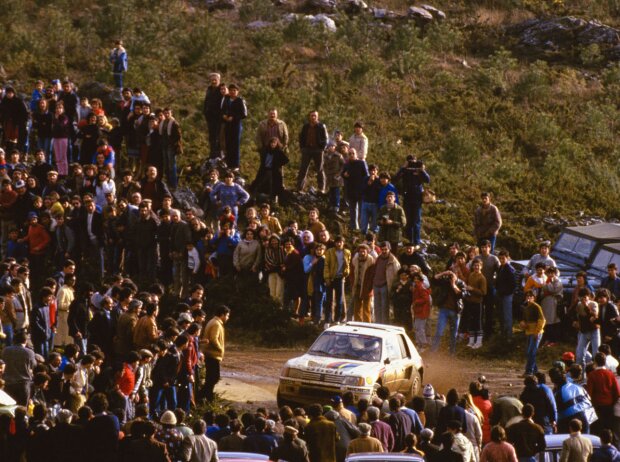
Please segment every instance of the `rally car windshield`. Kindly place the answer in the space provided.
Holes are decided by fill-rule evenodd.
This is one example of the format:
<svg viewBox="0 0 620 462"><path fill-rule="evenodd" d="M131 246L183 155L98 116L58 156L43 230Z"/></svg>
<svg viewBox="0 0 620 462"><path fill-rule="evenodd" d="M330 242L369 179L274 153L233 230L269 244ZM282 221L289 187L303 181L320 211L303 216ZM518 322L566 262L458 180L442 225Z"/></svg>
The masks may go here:
<svg viewBox="0 0 620 462"><path fill-rule="evenodd" d="M372 362L380 361L382 352L382 345L381 338L353 333L331 332L324 332L315 342L308 352L315 355Z"/></svg>

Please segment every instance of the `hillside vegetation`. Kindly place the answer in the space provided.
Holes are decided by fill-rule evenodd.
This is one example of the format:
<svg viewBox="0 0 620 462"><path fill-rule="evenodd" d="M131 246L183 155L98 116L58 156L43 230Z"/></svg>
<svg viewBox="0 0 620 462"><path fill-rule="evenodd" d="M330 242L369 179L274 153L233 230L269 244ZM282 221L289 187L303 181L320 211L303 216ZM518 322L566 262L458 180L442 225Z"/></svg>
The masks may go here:
<svg viewBox="0 0 620 462"><path fill-rule="evenodd" d="M280 22L291 7L275 8L269 0L241 1L238 10L209 12L200 4L174 0L108 0L97 2L81 0L4 0L0 24L0 78L29 94L34 80L70 77L79 85L94 81L112 83L107 57L114 38L123 38L130 57L127 84L142 87L157 105L171 104L184 128L185 154L180 165L197 167L205 158L207 137L201 108L208 71L221 71L224 82L239 82L251 113L244 125L241 169L252 178L259 160L253 144L255 129L270 107L277 107L295 139L309 109L317 108L330 131L339 128L350 134L355 120L363 120L371 144L368 159L393 173L410 151L423 157L432 176L432 187L446 203L427 207L424 229L431 241L470 240L472 211L481 189L492 191L506 221L498 242L520 256L531 253L533 239L550 233L542 227L542 218L555 212L572 217L580 211L612 218L620 216L620 150L618 146L620 64L608 60L599 46L583 46L550 56L530 54L517 47L516 38L505 33L505 27L533 17L573 15L615 26L620 8L618 0L583 1L533 0L440 1L432 4L446 12L447 20L420 29L410 20L382 23L367 15L336 14L337 31L332 33L303 21ZM387 0L367 3L404 12L409 4L401 0ZM294 142L287 184L291 185L300 157ZM258 20L273 22L271 26L253 31L245 24Z"/></svg>

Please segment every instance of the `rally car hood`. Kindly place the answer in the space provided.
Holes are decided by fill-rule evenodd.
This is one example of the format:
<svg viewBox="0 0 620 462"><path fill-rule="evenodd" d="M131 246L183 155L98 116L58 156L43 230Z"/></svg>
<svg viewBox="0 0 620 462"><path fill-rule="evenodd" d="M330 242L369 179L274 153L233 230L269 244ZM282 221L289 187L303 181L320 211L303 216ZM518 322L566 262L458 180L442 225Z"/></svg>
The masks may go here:
<svg viewBox="0 0 620 462"><path fill-rule="evenodd" d="M285 367L287 367L326 374L331 374L347 376L363 376L372 372L376 373L384 366L379 362L374 362L360 361L348 359L332 358L309 354L304 354L302 356L288 360Z"/></svg>

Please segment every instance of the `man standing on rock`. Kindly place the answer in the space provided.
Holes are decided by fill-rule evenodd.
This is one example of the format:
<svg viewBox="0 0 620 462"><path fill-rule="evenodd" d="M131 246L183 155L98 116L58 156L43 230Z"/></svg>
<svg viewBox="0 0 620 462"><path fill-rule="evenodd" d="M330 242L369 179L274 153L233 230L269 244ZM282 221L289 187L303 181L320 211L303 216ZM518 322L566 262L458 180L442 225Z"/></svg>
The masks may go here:
<svg viewBox="0 0 620 462"><path fill-rule="evenodd" d="M203 111L207 124L211 159L219 157L221 153L219 139L222 120L221 108L224 95L220 90L220 83L221 77L219 73L210 73L209 78L210 84L206 91L203 107Z"/></svg>
<svg viewBox="0 0 620 462"><path fill-rule="evenodd" d="M113 70L112 69L113 74L115 87L120 91L123 87L123 73L127 71L128 65L127 53L123 46L122 40L116 40L114 49L111 51L109 59L111 64L112 64Z"/></svg>
<svg viewBox="0 0 620 462"><path fill-rule="evenodd" d="M206 398L207 402L212 402L214 398L214 388L220 379L220 366L224 356L225 340L225 334L224 325L228 320L230 316L230 309L222 304L216 309L215 316L207 323L200 340L200 347L205 359L205 366L206 370L205 381L202 395Z"/></svg>
<svg viewBox="0 0 620 462"><path fill-rule="evenodd" d="M325 176L323 168L323 151L327 145L328 133L325 124L319 121L319 115L318 111L314 110L308 113L309 121L303 125L302 129L299 136L299 143L301 151L301 163L297 181L297 190L302 192L305 186L310 162L313 162L317 173L317 187L320 192L324 192L325 186Z"/></svg>
<svg viewBox="0 0 620 462"><path fill-rule="evenodd" d="M422 194L424 190L423 184L430 182L430 175L426 172L424 163L412 155L408 155L406 160L406 164L398 171L395 177L395 182L400 180L402 184L402 190L404 199L403 206L406 215L407 225L405 229L406 237L417 246L421 242L422 208L423 203Z"/></svg>
<svg viewBox="0 0 620 462"><path fill-rule="evenodd" d="M474 234L478 242L479 247L483 241L488 240L491 244L491 253L494 249L498 232L502 225L502 220L501 215L497 207L493 204L491 204L491 198L490 193L484 191L481 195L481 203L474 213Z"/></svg>

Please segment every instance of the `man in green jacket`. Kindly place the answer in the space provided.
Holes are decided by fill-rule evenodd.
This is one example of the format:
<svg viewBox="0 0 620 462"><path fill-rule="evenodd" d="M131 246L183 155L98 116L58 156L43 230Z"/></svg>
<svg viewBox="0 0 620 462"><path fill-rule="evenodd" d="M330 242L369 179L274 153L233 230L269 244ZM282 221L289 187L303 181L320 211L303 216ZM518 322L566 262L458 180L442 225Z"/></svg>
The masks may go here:
<svg viewBox="0 0 620 462"><path fill-rule="evenodd" d="M310 455L310 462L336 462L336 442L338 438L336 427L334 423L326 419L322 414L322 406L319 404L314 404L309 407L308 412L310 420L305 429L305 439L307 443Z"/></svg>
<svg viewBox="0 0 620 462"><path fill-rule="evenodd" d="M393 250L396 251L402 236L402 231L406 225L406 218L405 213L402 207L396 203L396 197L394 192L391 191L386 194L386 204L382 206L379 212L379 228L378 241L389 241Z"/></svg>

